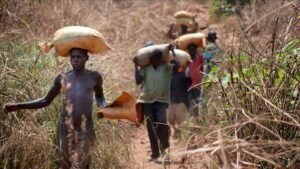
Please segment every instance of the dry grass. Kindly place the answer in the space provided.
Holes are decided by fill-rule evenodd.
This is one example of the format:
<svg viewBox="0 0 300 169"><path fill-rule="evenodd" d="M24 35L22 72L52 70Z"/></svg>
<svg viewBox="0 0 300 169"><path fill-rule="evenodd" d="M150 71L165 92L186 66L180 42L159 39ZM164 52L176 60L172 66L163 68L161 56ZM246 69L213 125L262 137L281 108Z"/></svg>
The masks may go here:
<svg viewBox="0 0 300 169"><path fill-rule="evenodd" d="M202 133L200 134L194 134L187 144L189 150L178 154L188 154L189 157L186 163L192 162L195 154L200 154L204 157L206 164L206 168L298 168L300 163L299 152L300 105L299 98L300 81L299 60L299 52L300 46L299 35L299 4L291 2L283 1L283 3L274 3L272 7L275 13L265 18L265 23L258 27L243 27L245 23L241 20L241 24L226 30L234 37L221 44L227 55L223 64L219 66L220 70L209 79L213 80L209 95L208 115L205 119L208 124L193 128L193 133ZM265 6L256 6L257 10L261 10L269 9L269 5ZM291 6L278 9L280 6L284 6L290 2ZM271 11L265 11L261 16L267 15Z"/></svg>
<svg viewBox="0 0 300 169"><path fill-rule="evenodd" d="M122 90L129 90L133 89L133 68L131 59L134 54L146 41L151 40L157 43L162 43L169 42L165 35L169 27L170 23L174 22L173 16L176 11L182 9L188 9L198 14L198 22L202 25L206 26L207 16L207 10L208 6L203 2L199 3L191 1L169 1L135 1L131 0L117 1L110 0L98 1L91 0L85 1L56 1L54 2L26 0L21 2L12 0L14 1L7 1L6 10L3 18L5 22L0 27L3 31L0 36L12 38L21 38L26 41L37 41L50 39L58 28L69 25L81 25L93 27L101 32L115 50L100 58L92 59L93 64L95 68L100 70L105 75L116 81L121 83L117 86ZM98 62L104 63L102 67L97 66ZM101 70L110 70L108 73Z"/></svg>
<svg viewBox="0 0 300 169"><path fill-rule="evenodd" d="M224 24L224 30L218 29L222 46L226 55L232 56L220 68L230 78L227 84L222 83L224 74L219 71L220 79L214 76L208 115L212 122L193 129L193 137L188 144L190 151L184 153L201 155L188 158L187 162L193 164L202 157L207 164L207 168L240 168L245 167L270 168L275 167L279 168L299 166L299 123L299 99L291 97L291 93L299 84L299 58L290 62L275 59L282 51L283 47L295 37L299 38L299 20L295 17L299 12L299 6L292 5L274 13L268 14L280 4L279 0L271 5L264 5L258 0L254 8L246 9L240 26L236 19L227 20L228 24ZM104 56L91 58L88 67L101 72L105 79L106 96L110 99L115 97L120 91L125 90L132 92L136 91L133 83L133 69L131 58L137 49L143 46L144 41L152 40L158 43L164 43L169 41L165 36L169 25L173 20L173 14L179 9L188 9L198 14L198 22L202 25L206 25L207 19L207 6L204 2L186 1L156 1L110 0L96 1L92 0L82 1L69 0L65 1L31 1L4 0L0 2L0 32L1 61L0 106L9 101L21 101L30 100L42 96L52 83L53 76L61 70L68 69L68 61L63 59L55 59L52 55L40 56L38 62L34 64L38 54L35 47L37 41L50 39L57 28L69 25L84 25L98 29L115 49ZM0 142L1 165L5 168L53 168L56 158L54 141L60 103L58 99L49 108L33 111L24 111L6 116L1 111ZM96 168L122 168L129 167L127 162L130 158L126 136L127 131L118 124L104 121L97 121L96 127L98 142L93 163ZM282 71L280 66L282 61L293 66L284 69L284 76L279 79L275 75ZM250 65L256 65L254 75L245 76L245 68L249 69ZM244 54L251 57L245 61L241 59ZM247 28L252 22L258 22L253 26ZM261 20L264 15L269 15ZM294 101L292 107L290 101Z"/></svg>
<svg viewBox="0 0 300 169"><path fill-rule="evenodd" d="M61 103L58 97L49 107L38 110L23 110L16 113L5 114L1 109L0 132L0 146L0 164L1 168L50 168L55 168L57 159L56 148L56 130L61 110ZM58 64L53 56L49 55L41 57L35 65L35 63L38 53L35 42L32 44L28 43L24 44L9 40L0 44L1 54L0 60L1 68L1 98L0 105L2 108L6 102L17 102L31 100L41 97L46 93L53 82L53 78L58 73L64 70L63 66ZM97 138L102 141L97 142L96 147L102 147L93 150L93 154L94 158L93 165L98 168L122 168L127 166L127 161L130 157L127 145L129 141L120 137L115 137L115 135L123 135L128 131L113 123L109 125L107 121L103 120L99 121L95 119L95 124L97 131ZM113 87L105 89L105 93L111 93ZM107 142L114 145L108 148ZM110 95L107 95L107 99L111 99ZM105 84L108 86L114 86L110 84ZM108 164L107 161L113 161ZM105 159L104 161L98 159Z"/></svg>
<svg viewBox="0 0 300 169"><path fill-rule="evenodd" d="M109 101L123 90L135 92L133 81L133 67L131 59L136 50L143 46L144 42L152 40L158 43L164 43L169 41L165 36L169 25L173 20L173 15L177 9L187 8L199 14L199 23L205 23L206 7L194 2L188 5L187 1L140 1L126 0L122 1L112 0L97 1L93 0L81 1L70 0L66 1L39 1L27 0L23 1L11 0L0 1L0 36L1 60L0 106L8 102L17 102L31 100L43 96L49 88L55 75L60 72L70 69L67 59L56 58L51 54L45 56L39 54L36 48L37 42L51 39L56 29L69 25L78 25L89 26L99 30L110 43L115 50L100 57L91 57L87 68L100 71L105 78L105 95ZM7 116L1 111L0 162L1 167L6 168L53 168L57 159L55 147L56 128L61 106L60 100L56 99L52 105L44 109L29 111L21 111ZM129 163L130 157L127 136L127 126L102 120L94 122L98 138L92 165L96 168L130 168Z"/></svg>

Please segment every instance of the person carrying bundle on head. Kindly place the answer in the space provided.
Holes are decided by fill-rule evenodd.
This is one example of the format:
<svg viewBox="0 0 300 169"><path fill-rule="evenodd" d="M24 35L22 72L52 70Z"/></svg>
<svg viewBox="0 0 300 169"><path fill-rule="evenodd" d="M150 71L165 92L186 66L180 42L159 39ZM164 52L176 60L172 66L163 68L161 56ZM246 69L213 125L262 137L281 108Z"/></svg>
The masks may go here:
<svg viewBox="0 0 300 169"><path fill-rule="evenodd" d="M180 139L180 133L181 133L179 128L184 121L185 121L189 111L189 106L188 91L190 84L191 86L191 81L187 72L188 67L191 62L191 58L189 54L187 52L177 49L175 49L174 53L178 58L179 65L178 69L174 72L171 82L171 102L168 109L168 121L170 125L174 127L173 138L176 139Z"/></svg>
<svg viewBox="0 0 300 169"><path fill-rule="evenodd" d="M171 24L168 32L167 35L169 38L174 39L180 36L190 33L196 33L198 30L198 24L195 19L196 16L186 11L179 11L174 14L175 19L175 23L173 23Z"/></svg>
<svg viewBox="0 0 300 169"><path fill-rule="evenodd" d="M177 70L178 64L174 63L174 64L169 63L169 59L170 51L174 47L171 45L151 45L153 46L144 47L138 51L138 56L133 59L135 67L135 79L137 85L142 85L142 90L137 102L143 106L143 112L145 113L147 129L152 153L148 161L155 161L162 155L166 159L168 159L168 155L166 150L170 147L169 138L169 127L167 123L167 109L169 105L170 101L170 87L171 79L175 70ZM146 62L143 60L147 60Z"/></svg>
<svg viewBox="0 0 300 169"><path fill-rule="evenodd" d="M204 59L202 53L201 55L201 50L203 50L204 49L199 49L197 45L193 44L189 44L191 45L188 45L188 52L190 55L192 59L192 63L190 64L188 68L189 74L191 80L191 84L189 90L189 98L191 106L190 112L193 117L197 117L199 116L199 112L201 97L201 85L203 77L204 63Z"/></svg>
<svg viewBox="0 0 300 169"><path fill-rule="evenodd" d="M103 79L99 72L87 70L85 67L86 63L89 58L88 52L95 53L99 53L104 52L110 49L99 32L93 29L85 27L76 26L74 27L66 27L59 30L55 33L54 42L48 49L54 46L58 55L66 57L70 56L70 62L73 69L65 73L61 73L57 75L52 86L48 92L44 97L33 101L21 103L7 103L4 108L6 112L16 111L22 109L39 109L47 106L53 101L55 97L61 93L63 96L63 106L59 121L57 132L57 144L59 155L59 159L58 168L63 169L68 169L75 168L86 169L90 168L91 158L90 153L90 149L94 142L96 137L95 136L92 117L93 99L93 94L95 95L95 99L98 107L104 107L106 103L103 91Z"/></svg>
<svg viewBox="0 0 300 169"><path fill-rule="evenodd" d="M203 50L205 46L206 42L205 39L205 35L202 33L192 33L194 34L190 34L184 35L175 40L175 44L176 43L178 48L182 50L187 51L191 57L192 61L189 65L187 71L189 76L191 80L191 84L189 88L190 113L192 117L198 117L199 113L199 109L201 97L201 85L203 77L204 61L203 54Z"/></svg>

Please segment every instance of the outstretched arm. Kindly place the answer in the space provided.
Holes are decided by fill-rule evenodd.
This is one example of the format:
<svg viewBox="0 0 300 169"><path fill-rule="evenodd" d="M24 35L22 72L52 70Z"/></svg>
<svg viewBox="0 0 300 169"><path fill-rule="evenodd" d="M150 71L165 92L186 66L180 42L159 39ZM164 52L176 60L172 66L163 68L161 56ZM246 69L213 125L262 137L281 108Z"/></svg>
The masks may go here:
<svg viewBox="0 0 300 169"><path fill-rule="evenodd" d="M97 106L101 108L106 106L106 101L104 96L103 87L103 80L101 75L97 72L95 72L96 85L94 89L95 93L95 97Z"/></svg>
<svg viewBox="0 0 300 169"><path fill-rule="evenodd" d="M61 75L58 75L55 80L53 85L49 91L46 96L43 97L33 101L21 103L9 103L5 105L5 112L9 112L14 111L21 109L36 109L45 107L49 105L53 100L60 92L61 88L61 82L60 84L61 79Z"/></svg>

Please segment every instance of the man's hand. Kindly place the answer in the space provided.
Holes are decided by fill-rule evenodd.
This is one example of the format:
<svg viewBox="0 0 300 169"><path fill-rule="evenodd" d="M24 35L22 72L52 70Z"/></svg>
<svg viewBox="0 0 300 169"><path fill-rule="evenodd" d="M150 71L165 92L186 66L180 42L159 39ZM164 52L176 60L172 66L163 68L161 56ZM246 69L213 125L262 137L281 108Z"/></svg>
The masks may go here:
<svg viewBox="0 0 300 169"><path fill-rule="evenodd" d="M134 57L132 61L133 61L134 64L137 68L138 65L138 61L137 57Z"/></svg>
<svg viewBox="0 0 300 169"><path fill-rule="evenodd" d="M174 51L175 47L175 45L171 43L168 45L168 49L171 51Z"/></svg>
<svg viewBox="0 0 300 169"><path fill-rule="evenodd" d="M18 110L18 108L17 104L13 103L9 103L4 106L4 111L8 113L8 112L12 112Z"/></svg>
<svg viewBox="0 0 300 169"><path fill-rule="evenodd" d="M99 112L97 115L98 119L100 119L104 118L104 116L102 112Z"/></svg>

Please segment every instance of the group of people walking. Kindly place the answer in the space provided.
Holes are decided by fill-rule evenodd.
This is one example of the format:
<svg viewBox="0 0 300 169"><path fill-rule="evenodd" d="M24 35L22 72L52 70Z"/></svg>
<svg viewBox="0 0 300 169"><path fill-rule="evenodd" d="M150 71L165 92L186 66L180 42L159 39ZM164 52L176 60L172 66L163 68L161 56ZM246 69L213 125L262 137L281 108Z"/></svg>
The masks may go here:
<svg viewBox="0 0 300 169"><path fill-rule="evenodd" d="M110 49L99 32L88 27L73 26L60 29L54 35L64 39L56 42L49 47L55 46L56 53L66 57L70 55L70 62L73 69L65 73L59 73L55 79L47 94L43 97L32 101L20 103L7 103L4 107L5 112L11 112L23 109L36 109L46 107L61 93L62 95L63 108L59 120L57 134L58 168L63 169L75 168L86 169L90 168L91 162L90 150L95 140L95 135L92 118L93 110L93 93L98 107L105 107L106 103L103 91L103 80L101 74L96 71L86 70L85 65L89 58L88 53L93 53L102 52ZM135 67L135 78L136 84L143 87L137 102L142 105L146 120L147 129L150 141L152 153L149 160L154 161L158 159L161 155L166 159L168 156L167 150L169 147L170 125L175 127L174 134L175 139L180 137L180 130L177 128L185 121L187 116L198 117L201 94L201 83L205 74L209 73L210 68L213 64L211 61L217 48L215 42L217 37L215 32L209 32L207 36L207 44L206 48L200 47L196 44L192 43L187 45L186 51L192 59L183 65L178 63L176 58L170 62L163 61L163 52L160 50L155 50L151 53L150 64L144 67L139 66L137 59L133 60ZM184 24L177 24L182 30L174 36L177 36L197 31L197 25L189 20L182 18L177 19ZM149 42L144 45L149 46L154 45L153 42ZM174 52L174 46L170 46L170 50ZM101 118L103 114L97 115ZM188 28L192 25L193 29Z"/></svg>
<svg viewBox="0 0 300 169"><path fill-rule="evenodd" d="M138 99L138 103L143 105L146 119L146 122L152 153L148 161L155 161L162 155L166 160L168 157L167 149L170 147L169 138L171 134L170 126L174 128L173 135L175 139L180 139L180 126L188 117L197 118L200 114L202 83L204 78L210 71L211 67L213 64L211 60L214 56L215 52L219 50L216 44L217 37L215 32L209 32L206 38L207 46L200 46L195 43L191 43L187 45L186 51L192 59L183 65L179 64L176 58L170 62L163 62L163 53L159 50L154 50L150 57L150 64L145 67L139 67L136 59L133 60L135 67L135 79L137 85L142 85L141 93ZM188 25L182 23L179 30L180 31L175 34L181 36L190 33L195 33L196 29L192 29L192 32L188 32ZM152 42L147 42L144 47L155 44ZM168 35L172 31L174 24L172 24ZM194 26L199 24L190 24ZM175 38L172 34L171 38Z"/></svg>

